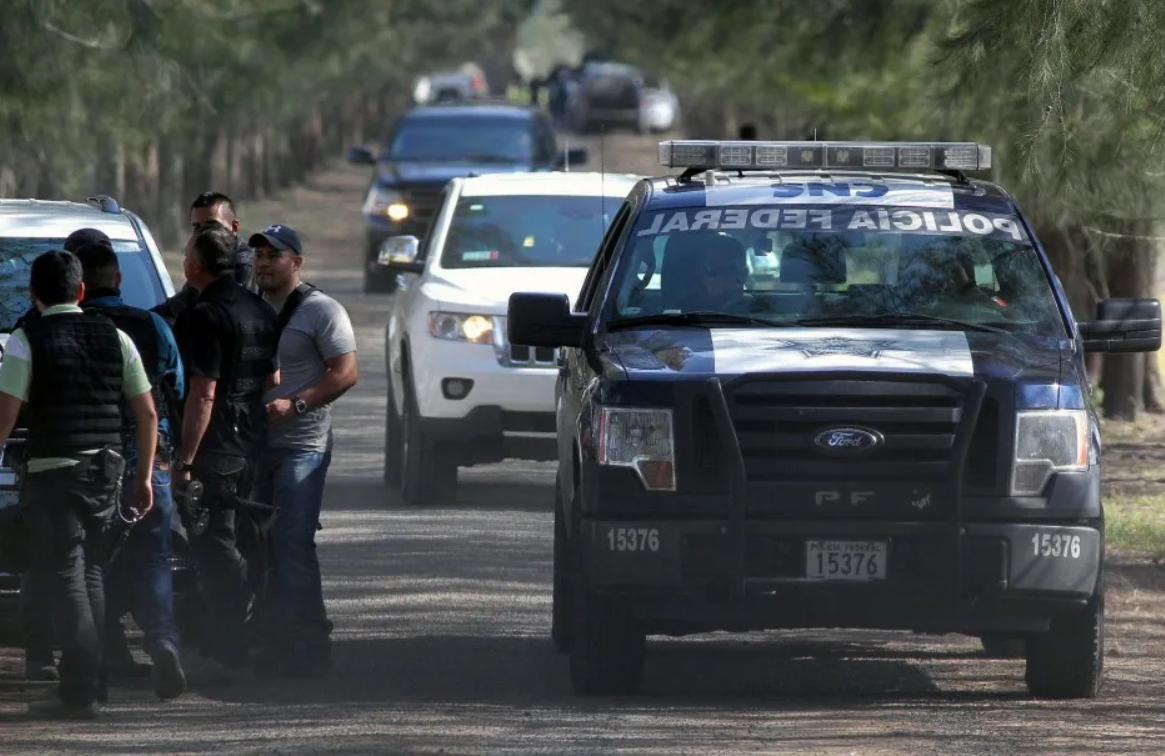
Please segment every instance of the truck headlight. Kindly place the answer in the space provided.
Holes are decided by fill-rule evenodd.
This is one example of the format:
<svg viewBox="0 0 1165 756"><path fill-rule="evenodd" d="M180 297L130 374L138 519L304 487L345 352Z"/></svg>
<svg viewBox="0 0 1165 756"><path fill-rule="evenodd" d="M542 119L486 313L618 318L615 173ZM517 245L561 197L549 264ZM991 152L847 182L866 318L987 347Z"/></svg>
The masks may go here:
<svg viewBox="0 0 1165 756"><path fill-rule="evenodd" d="M622 408L602 407L599 414L596 435L598 442L597 456L599 464L633 468L648 490L675 491L673 413L672 409Z"/></svg>
<svg viewBox="0 0 1165 756"><path fill-rule="evenodd" d="M1017 412L1015 439L1015 458L1011 483L1011 495L1039 495L1053 473L1064 471L1082 471L1088 469L1089 449L1089 427L1087 413L1082 410L1037 410Z"/></svg>
<svg viewBox="0 0 1165 756"><path fill-rule="evenodd" d="M429 313L429 329L432 336L436 338L459 341L477 344L492 344L496 330L493 318L487 315L435 311Z"/></svg>
<svg viewBox="0 0 1165 756"><path fill-rule="evenodd" d="M401 193L397 191L373 186L369 191L362 210L364 214L385 216L395 221L401 221L408 217L409 209Z"/></svg>

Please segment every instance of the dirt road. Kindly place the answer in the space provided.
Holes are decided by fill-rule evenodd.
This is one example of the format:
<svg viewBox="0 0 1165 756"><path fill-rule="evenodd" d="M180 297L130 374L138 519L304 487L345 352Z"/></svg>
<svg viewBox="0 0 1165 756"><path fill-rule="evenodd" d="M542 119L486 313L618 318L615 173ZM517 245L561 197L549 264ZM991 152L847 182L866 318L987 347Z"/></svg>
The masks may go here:
<svg viewBox="0 0 1165 756"><path fill-rule="evenodd" d="M1159 754L1165 751L1164 580L1153 566L1113 568L1109 615L1109 676L1104 695L1095 702L1041 703L1025 697L1022 662L979 659L976 641L959 637L927 638L905 634L791 633L651 641L645 692L630 699L582 699L571 694L565 659L553 652L549 641L552 465L514 463L464 472L460 499L446 506L410 510L386 494L380 482L385 386L383 327L388 298L361 294L359 207L366 173L342 166L317 176L307 186L242 210L246 228L281 220L300 229L306 241L308 278L341 298L353 317L359 337L361 384L337 405L337 451L329 479L321 549L328 605L336 624L336 673L326 681L254 683L194 690L174 703L159 704L146 687L115 689L104 719L90 724L27 722L19 701L36 687L17 682L18 651L6 648L0 656L0 753L7 754L501 754L863 754ZM613 135L604 150L607 169L655 171L653 141Z"/></svg>

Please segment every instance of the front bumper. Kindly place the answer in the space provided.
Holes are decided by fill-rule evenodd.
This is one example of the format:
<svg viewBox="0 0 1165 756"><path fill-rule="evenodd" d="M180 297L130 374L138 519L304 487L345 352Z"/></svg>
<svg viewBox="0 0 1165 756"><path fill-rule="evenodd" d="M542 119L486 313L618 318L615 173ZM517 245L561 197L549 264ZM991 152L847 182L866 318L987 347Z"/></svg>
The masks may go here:
<svg viewBox="0 0 1165 756"><path fill-rule="evenodd" d="M858 521L749 521L742 578L737 579L735 555L728 526L719 520L585 520L578 531L587 585L598 592L634 598L631 604L640 619L692 623L727 629L736 625L763 628L832 627L960 632L991 630L1044 631L1051 616L1083 606L1095 589L1102 551L1102 533L1092 527L1025 524L967 524L959 538L959 564L952 563L949 538L941 525ZM886 555L882 580L808 578L808 542L822 540L882 542ZM1056 544L1067 544L1067 554L1051 555Z"/></svg>
<svg viewBox="0 0 1165 756"><path fill-rule="evenodd" d="M539 461L555 461L558 457L555 415L551 412L516 412L495 405L476 407L462 418L424 418L419 422L425 436L456 452L459 457L459 464L466 465L495 463L507 459L521 459Z"/></svg>
<svg viewBox="0 0 1165 756"><path fill-rule="evenodd" d="M558 371L552 365L544 367L510 367L501 364L498 347L435 338L426 333L411 339L409 345L420 417L428 419L463 419L477 407L496 406L513 412L532 413L554 413L554 389ZM456 378L472 382L472 386L465 398L451 399L444 393L443 381Z"/></svg>

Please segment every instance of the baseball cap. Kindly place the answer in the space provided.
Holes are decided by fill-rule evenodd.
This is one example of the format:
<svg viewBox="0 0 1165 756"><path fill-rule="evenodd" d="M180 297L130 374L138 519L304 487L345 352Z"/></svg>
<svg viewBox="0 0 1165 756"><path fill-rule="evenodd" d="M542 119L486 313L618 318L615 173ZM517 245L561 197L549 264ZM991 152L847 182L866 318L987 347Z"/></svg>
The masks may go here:
<svg viewBox="0 0 1165 756"><path fill-rule="evenodd" d="M82 228L70 234L66 239L63 246L65 250L74 253L82 247L91 244L98 244L112 247L112 243L109 237L103 232L97 229L89 228Z"/></svg>
<svg viewBox="0 0 1165 756"><path fill-rule="evenodd" d="M298 255L302 255L302 244L298 234L294 229L282 224L274 224L269 226L262 232L253 234L248 241L248 246L255 248L266 245L278 250L290 249Z"/></svg>

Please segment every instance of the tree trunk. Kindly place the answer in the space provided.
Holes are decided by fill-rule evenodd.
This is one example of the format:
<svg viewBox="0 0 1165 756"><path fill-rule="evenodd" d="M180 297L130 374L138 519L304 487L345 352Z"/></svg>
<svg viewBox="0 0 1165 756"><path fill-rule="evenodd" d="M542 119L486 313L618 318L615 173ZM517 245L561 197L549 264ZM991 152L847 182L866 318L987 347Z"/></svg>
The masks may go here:
<svg viewBox="0 0 1165 756"><path fill-rule="evenodd" d="M1145 364L1144 369L1144 405L1145 411L1154 414L1165 414L1165 388L1162 384L1158 360L1158 352L1142 353Z"/></svg>
<svg viewBox="0 0 1165 756"><path fill-rule="evenodd" d="M1110 297L1154 297L1155 263L1153 243L1148 237L1152 226L1150 221L1117 219L1106 220L1104 231L1109 232L1104 249ZM1146 381L1147 376L1145 354L1106 354L1101 373L1101 385L1104 391L1103 408L1105 417L1116 420L1134 421L1145 407Z"/></svg>
<svg viewBox="0 0 1165 756"><path fill-rule="evenodd" d="M179 201L182 174L179 153L170 137L162 137L158 145L157 172L157 184L154 207L155 222L151 224L158 242L163 248L175 248L179 242L181 236L174 207Z"/></svg>

